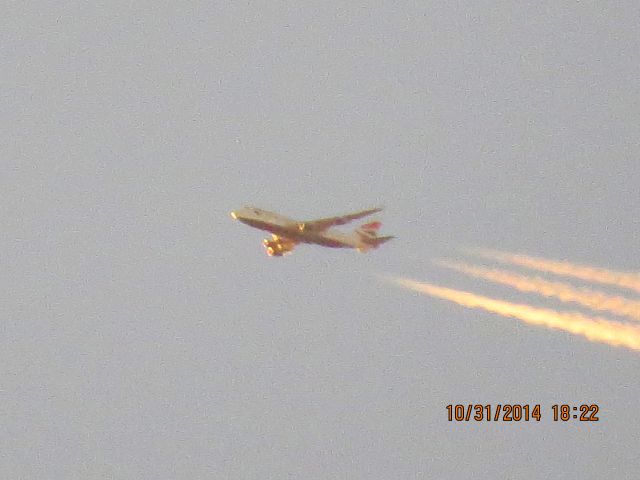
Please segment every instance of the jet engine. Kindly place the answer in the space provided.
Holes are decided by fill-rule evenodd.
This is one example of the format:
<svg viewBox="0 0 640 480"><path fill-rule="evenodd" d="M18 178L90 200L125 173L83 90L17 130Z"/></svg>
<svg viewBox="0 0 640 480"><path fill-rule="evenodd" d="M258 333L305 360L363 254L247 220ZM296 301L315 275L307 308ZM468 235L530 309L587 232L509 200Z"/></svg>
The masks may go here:
<svg viewBox="0 0 640 480"><path fill-rule="evenodd" d="M275 235L274 234L272 239L264 239L263 244L265 248L267 255L271 256L275 256L279 257L291 252L296 244L289 240L281 238Z"/></svg>

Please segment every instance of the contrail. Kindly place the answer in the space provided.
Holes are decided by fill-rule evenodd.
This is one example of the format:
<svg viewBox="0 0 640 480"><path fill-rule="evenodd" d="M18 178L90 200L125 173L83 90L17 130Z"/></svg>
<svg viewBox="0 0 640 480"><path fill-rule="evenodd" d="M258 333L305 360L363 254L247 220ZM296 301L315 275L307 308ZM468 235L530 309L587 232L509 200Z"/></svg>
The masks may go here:
<svg viewBox="0 0 640 480"><path fill-rule="evenodd" d="M538 277L530 277L499 269L492 269L459 262L437 261L435 264L464 273L468 275L506 285L524 292L532 292L548 297L554 297L566 302L575 303L597 311L606 311L617 315L629 317L640 321L640 301L631 300L621 296L614 296L586 288L576 288L565 283L548 281Z"/></svg>
<svg viewBox="0 0 640 480"><path fill-rule="evenodd" d="M585 337L591 341L603 343L614 346L623 346L630 349L640 351L640 328L636 326L612 321L604 318L598 318L588 317L578 313L566 313L493 299L468 292L446 288L427 283L423 283L403 278L391 278L396 283L410 289L438 298L445 299L466 307L480 309L498 314L507 317L515 318L529 324L544 326L553 329L561 330Z"/></svg>
<svg viewBox="0 0 640 480"><path fill-rule="evenodd" d="M503 263L507 263L549 273L577 278L582 280L611 285L632 290L636 292L640 293L640 275L634 273L614 271L606 269L574 264L517 254L486 249L468 249L469 253L488 259Z"/></svg>

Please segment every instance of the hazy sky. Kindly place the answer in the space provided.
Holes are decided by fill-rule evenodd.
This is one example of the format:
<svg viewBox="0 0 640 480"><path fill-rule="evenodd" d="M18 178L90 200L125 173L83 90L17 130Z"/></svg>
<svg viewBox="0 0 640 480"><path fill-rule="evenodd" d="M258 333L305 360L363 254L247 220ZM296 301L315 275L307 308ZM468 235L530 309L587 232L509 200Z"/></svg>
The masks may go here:
<svg viewBox="0 0 640 480"><path fill-rule="evenodd" d="M462 247L487 247L638 273L640 182L640 4L636 2L232 2L29 2L5 4L0 21L0 282L5 299L0 304L0 477L9 479L390 478L638 478L640 354L433 299L380 281L375 274L397 275L504 299L565 310L580 308L520 293L433 266L433 258L462 258ZM286 258L267 258L261 245L262 233L232 221L228 212L248 203L304 219L383 205L384 233L399 237L368 255L303 245ZM448 423L445 405L458 403L542 404L541 423ZM599 423L552 422L551 404L599 404Z"/></svg>

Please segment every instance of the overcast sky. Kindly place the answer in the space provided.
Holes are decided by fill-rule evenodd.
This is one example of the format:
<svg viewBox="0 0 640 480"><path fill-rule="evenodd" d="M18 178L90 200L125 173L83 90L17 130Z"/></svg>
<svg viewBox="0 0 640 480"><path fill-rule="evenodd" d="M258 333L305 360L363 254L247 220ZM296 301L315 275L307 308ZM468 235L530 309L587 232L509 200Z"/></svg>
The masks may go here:
<svg viewBox="0 0 640 480"><path fill-rule="evenodd" d="M512 301L565 310L580 308L499 287L433 266L433 258L461 258L464 247L487 247L620 270L640 271L638 255L640 190L640 4L636 2L231 2L31 2L5 4L0 21L0 286L0 477L10 479L389 478L637 478L638 457L640 354L431 298L379 281L377 274L398 275ZM228 212L247 203L305 220L384 204L383 231L398 238L369 254L302 246L285 258L267 258L261 244L263 233L233 221ZM543 421L512 423L448 423L446 404L541 404ZM551 404L599 404L599 423L553 422Z"/></svg>

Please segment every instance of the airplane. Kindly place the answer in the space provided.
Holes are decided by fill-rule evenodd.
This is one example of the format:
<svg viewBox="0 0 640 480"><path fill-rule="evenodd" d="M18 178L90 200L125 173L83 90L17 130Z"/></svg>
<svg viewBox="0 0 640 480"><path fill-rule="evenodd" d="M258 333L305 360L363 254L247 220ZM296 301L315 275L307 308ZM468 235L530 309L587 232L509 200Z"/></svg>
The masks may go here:
<svg viewBox="0 0 640 480"><path fill-rule="evenodd" d="M377 232L381 225L380 221L373 221L362 225L349 234L330 228L338 225L342 225L380 211L383 208L375 208L345 215L308 221L299 221L268 211L248 206L231 212L232 218L255 228L267 231L272 233L271 238L263 239L263 244L268 255L278 257L291 253L295 246L301 243L314 244L334 248L353 248L363 253L380 245L394 238L393 236L378 236Z"/></svg>

